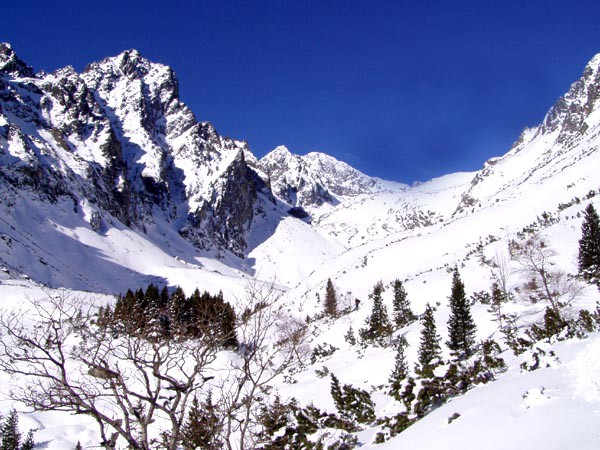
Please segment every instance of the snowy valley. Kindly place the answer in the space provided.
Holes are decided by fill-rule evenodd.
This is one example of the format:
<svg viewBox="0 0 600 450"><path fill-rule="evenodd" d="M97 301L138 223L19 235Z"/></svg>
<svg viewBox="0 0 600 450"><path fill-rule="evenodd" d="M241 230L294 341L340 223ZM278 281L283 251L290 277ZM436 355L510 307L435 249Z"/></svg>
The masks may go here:
<svg viewBox="0 0 600 450"><path fill-rule="evenodd" d="M33 411L19 392L35 380L15 370L15 360L0 362L0 413L18 410L21 432L32 429L39 449L97 448L104 438L104 448L138 448L124 437L148 431L152 448L315 448L332 449L461 448L596 449L600 444L600 317L598 288L579 275L582 227L591 205L600 209L600 54L591 59L583 74L555 104L538 127L524 130L506 154L488 160L480 171L451 174L411 186L370 177L323 153L295 155L282 145L258 160L245 142L221 136L210 123L199 121L179 97L177 77L169 67L146 60L135 49L90 65L80 74L68 67L51 74L34 72L7 44L0 45L0 293L4 343L14 338L3 325L18 316L25 332L35 325L42 304L64 298L87 310L94 321L88 329L101 328L98 308L115 307L117 295L154 285L171 293L180 285L186 297L205 290L231 304L237 316L237 345L211 347L209 360L183 390L172 388L190 369L188 359L162 380L148 367L140 369L111 352L129 338L114 330L114 348L98 342L109 376L92 378L79 340L89 343L95 337L73 324L67 364L79 384L88 382L107 396L127 374L142 391L145 377L176 391L173 398L159 397L165 409L150 416L152 401L133 395L144 406L115 404L101 396L97 408L107 415L105 437L91 416L66 401L62 411ZM179 418L189 424L193 392L205 409L211 397L216 410L205 444L165 443L175 428L165 412L177 394ZM457 278L464 284L465 298L475 326L468 352L447 348ZM441 353L424 365L421 349L429 304ZM411 316L397 321L397 281L406 291ZM381 301L390 323L370 334L377 302ZM407 372L391 387L401 347ZM180 356L207 346L180 347L172 353ZM332 311L325 308L332 286L336 301ZM492 282L500 286L502 300L494 300ZM71 394L56 390L57 404ZM543 290L547 278L554 284L548 296ZM142 347L160 342L145 335Z"/></svg>

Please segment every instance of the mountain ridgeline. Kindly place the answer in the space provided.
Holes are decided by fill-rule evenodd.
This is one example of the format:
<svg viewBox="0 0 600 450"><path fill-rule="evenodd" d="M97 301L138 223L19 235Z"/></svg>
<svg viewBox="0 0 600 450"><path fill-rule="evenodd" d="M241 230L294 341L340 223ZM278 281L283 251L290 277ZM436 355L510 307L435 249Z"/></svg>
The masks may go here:
<svg viewBox="0 0 600 450"><path fill-rule="evenodd" d="M75 213L82 202L90 205L89 223L99 231L117 220L126 226L141 230L157 221L167 221L199 249L224 248L242 257L247 246L246 235L256 214L263 210L258 201L276 203L270 184L275 186L275 194L290 206L301 207L337 201L334 194L355 194L380 189L376 181L328 156L314 153L304 158L276 151L260 162L253 156L245 142L220 136L210 123L198 121L191 110L180 101L177 77L169 67L148 61L133 49L91 64L80 75L70 66L49 74L43 72L37 73L16 55L9 44L0 44L0 173L2 177L2 202L6 205L18 202L21 195L30 195L38 201L55 203L62 199L72 201ZM286 179L283 174L290 169L290 160L299 161L296 179ZM329 177L323 182L322 166L329 168ZM343 172L345 176L340 182L338 173Z"/></svg>
<svg viewBox="0 0 600 450"><path fill-rule="evenodd" d="M20 215L37 211L42 218L49 209L61 210L67 229L82 225L104 236L111 228L130 229L150 237L163 236L166 241L173 232L209 255L231 254L243 259L259 244L253 236L267 237L256 229L277 229L273 222L290 215L304 220L318 232L348 248L395 233L438 224L517 196L522 183L540 182L597 150L597 145L583 145L598 133L597 107L600 96L600 54L589 63L582 76L552 108L540 126L525 130L506 156L490 159L478 173L448 175L445 183L410 186L370 177L321 152L298 156L280 146L259 160L252 154L246 142L221 136L210 123L198 121L192 111L180 100L177 77L170 67L146 60L134 49L89 65L79 74L70 66L51 73L36 72L16 55L10 44L0 44L0 210L0 246L13 255L12 262L23 259L24 248L45 266L39 270L53 270L43 258L34 237L18 234ZM378 207L369 209L367 223L359 211L365 202ZM11 246L17 240L23 244L20 251ZM9 259L1 261L5 267L11 266Z"/></svg>

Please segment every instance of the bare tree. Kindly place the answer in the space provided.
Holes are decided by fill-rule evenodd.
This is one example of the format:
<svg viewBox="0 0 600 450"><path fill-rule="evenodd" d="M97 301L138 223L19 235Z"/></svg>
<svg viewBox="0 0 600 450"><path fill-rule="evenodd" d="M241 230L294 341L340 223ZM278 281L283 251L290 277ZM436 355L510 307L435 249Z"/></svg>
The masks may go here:
<svg viewBox="0 0 600 450"><path fill-rule="evenodd" d="M80 298L72 297L64 293L31 303L28 308L0 313L0 369L10 374L19 376L19 383L12 389L12 397L37 411L64 411L91 416L98 423L103 447L116 450L119 438L124 439L130 449L148 450L154 448L173 450L177 448L188 403L207 380L203 373L215 358L218 348L208 332L206 338L188 339L183 338L153 339L138 334L118 332L94 323L92 307Z"/></svg>
<svg viewBox="0 0 600 450"><path fill-rule="evenodd" d="M221 397L220 403L224 409L223 413L225 424L223 429L225 442L229 450L242 450L255 448L254 440L260 430L258 415L260 405L268 403L272 381L294 365L301 364L309 349L305 343L306 333L306 323L287 315L277 301L277 296L272 286L265 289L254 282L247 286L244 302L245 310L241 315L237 329L237 335L240 345L238 352L227 369L227 374L220 386Z"/></svg>
<svg viewBox="0 0 600 450"><path fill-rule="evenodd" d="M564 271L555 268L554 258L556 253L539 234L535 233L527 238L518 242L513 240L509 242L509 249L511 257L521 265L521 270L528 278L528 282L523 286L533 301L540 299L548 301L556 314L560 315L561 309L571 304L582 292L582 287Z"/></svg>
<svg viewBox="0 0 600 450"><path fill-rule="evenodd" d="M492 261L492 275L494 279L497 283L504 296L507 300L510 296L509 287L509 281L512 271L510 264L511 259L506 253L497 251Z"/></svg>

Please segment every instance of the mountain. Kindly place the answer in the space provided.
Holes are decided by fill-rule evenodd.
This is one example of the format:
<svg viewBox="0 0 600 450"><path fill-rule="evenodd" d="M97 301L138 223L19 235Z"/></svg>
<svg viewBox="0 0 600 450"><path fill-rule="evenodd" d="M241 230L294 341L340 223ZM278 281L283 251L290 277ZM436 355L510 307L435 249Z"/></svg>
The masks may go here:
<svg viewBox="0 0 600 450"><path fill-rule="evenodd" d="M128 228L150 244L173 254L174 239L184 238L198 250L209 252L213 257L224 251L242 258L249 245L246 241L252 224L266 218L265 209L273 207L274 201L264 182L246 162L247 144L220 136L210 123L197 121L192 111L179 100L177 80L171 68L145 60L135 49L91 65L81 75L68 67L49 74L37 74L16 55L8 43L0 45L0 162L1 222L4 250L1 260L5 269L56 286L103 290L95 279L113 278L118 270L100 256L105 252L131 252L130 248L120 249L124 242L110 235ZM68 229L92 230L98 235L93 246L78 233L68 240L49 221ZM132 263L123 263L122 272L132 278ZM76 264L78 254L95 264ZM116 283L116 290L125 287Z"/></svg>
<svg viewBox="0 0 600 450"><path fill-rule="evenodd" d="M65 229L84 228L96 232L103 246L116 247L110 233L128 229L172 256L173 238L195 251L250 274L263 273L292 285L342 251L386 239L399 240L416 233L430 232L482 209L500 207L528 193L533 186L542 186L548 180L568 177L568 168L597 155L599 56L591 60L581 77L549 112L541 125L524 131L506 155L490 159L478 172L452 174L412 186L372 178L323 153L295 155L282 145L258 161L245 142L221 136L209 122L199 122L189 108L179 99L178 80L170 67L146 60L135 49L91 64L79 75L70 66L50 74L35 71L18 57L9 44L0 45L0 206L5 212L2 225L7 245L2 264L43 282L54 279L57 286L69 280L57 267L67 267L81 279L94 276L60 258L48 242L37 237L49 232L43 219L50 209ZM278 273L287 245L294 253L306 238L316 244L306 265L293 279ZM571 199L573 190L557 193L555 198ZM40 222L25 221L24 217L36 211ZM76 237L68 241L73 251L83 242ZM14 230L30 230L19 237ZM25 253L30 264L20 264Z"/></svg>
<svg viewBox="0 0 600 450"><path fill-rule="evenodd" d="M402 280L412 309L418 317L429 303L433 307L444 360L451 358L446 347L452 271L459 268L477 328L477 342L494 338L507 367L479 385L432 407L428 415L394 437L382 422L361 425L352 435L364 449L449 447L454 448L596 448L597 436L593 422L600 403L599 332L564 334L537 341L520 354L512 353L484 297L501 269L512 298L503 305L519 337L532 339L525 331L544 322L548 301L530 296L531 278L518 261L510 258L509 244L539 233L545 241L549 270L576 275L582 211L590 203L600 210L600 104L600 54L592 59L581 76L556 103L539 126L525 130L506 154L488 160L480 171L451 174L411 186L371 178L323 153L295 155L282 146L258 160L243 141L221 137L209 122L200 122L179 98L176 75L166 66L150 62L133 49L89 65L81 75L67 67L50 74L36 73L6 44L0 45L0 293L3 311L21 307L25 298L37 299L67 293L100 306L115 300L111 295L150 283L219 292L243 312L245 291L257 286L277 296L277 343L283 328L281 317L290 317L307 329L306 358L294 370L274 378L267 388L302 406L314 405L326 414L336 413L329 374L371 396L378 419L404 413L405 405L389 396L389 380L396 352L391 343L404 337L409 374L417 379L415 395L423 384L415 372L421 327L418 321L395 330L388 343L354 345L345 337L351 329L355 334L368 323L374 285L383 285L382 302L391 313L394 280ZM93 423L61 413L22 415L49 449L73 448L78 439L89 448L99 442ZM577 321L579 310L596 311L597 289L568 276L561 281L576 283L578 290L563 312L569 321ZM325 317L322 302L329 279L336 290L340 317ZM332 446L343 430L317 427L311 438ZM222 351L216 373L223 374L240 358L240 352ZM0 371L0 385L23 383ZM0 398L0 410L5 414L14 404Z"/></svg>
<svg viewBox="0 0 600 450"><path fill-rule="evenodd" d="M314 223L321 231L336 237L347 245L353 246L370 240L451 221L479 210L501 206L525 195L531 195L531 188L537 194L544 193L556 201L561 199L567 202L574 196L574 187L579 184L579 196L598 187L593 175L599 145L598 136L600 129L600 55L596 55L587 65L582 75L549 111L540 126L525 130L505 155L489 159L481 170L471 173L452 174L407 188L399 195L383 191L371 193L365 198L350 198L344 201L336 208L315 217ZM582 178L568 174L574 165L587 166L592 171ZM562 177L564 184L550 193L547 183Z"/></svg>
<svg viewBox="0 0 600 450"><path fill-rule="evenodd" d="M2 173L13 204L24 189L39 200L53 203L69 197L75 209L85 203L89 205L90 223L98 230L104 229L116 219L128 227L142 230L151 224L161 221L169 223L198 248L206 249L216 244L241 256L246 246L245 234L255 214L254 207L259 195L267 195L264 183L244 161L247 144L220 136L210 124L198 122L191 110L179 100L177 80L171 68L145 60L135 49L90 65L79 75L70 66L52 73L35 75L15 54L9 44L3 44L0 51L1 91L0 113L5 124L2 129Z"/></svg>
<svg viewBox="0 0 600 450"><path fill-rule="evenodd" d="M259 160L259 164L263 172L267 175L269 184L274 194L292 206L310 210L315 209L325 204L335 206L345 199L355 197L362 194L369 194L383 192L400 192L405 186L398 183L390 182L367 176L345 163L325 154L316 152L309 153L303 156L293 154L284 146L279 146Z"/></svg>

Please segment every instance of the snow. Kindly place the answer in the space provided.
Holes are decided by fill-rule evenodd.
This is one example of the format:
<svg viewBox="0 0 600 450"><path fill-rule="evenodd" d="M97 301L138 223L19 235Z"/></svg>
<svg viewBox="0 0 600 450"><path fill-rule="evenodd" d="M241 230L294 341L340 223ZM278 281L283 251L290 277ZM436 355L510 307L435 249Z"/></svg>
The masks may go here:
<svg viewBox="0 0 600 450"><path fill-rule="evenodd" d="M600 337L597 333L584 340L558 344L554 348L561 362L559 366L523 373L516 367L512 367L496 381L486 385L482 385L449 402L383 445L363 447L384 450L402 448L441 448L452 449L479 448L489 450L516 448L525 448L533 450L574 448L581 449L597 449L600 442L600 431L597 426L600 415L600 404L597 381L600 374L600 355L599 351ZM455 412L461 415L449 424L447 419ZM582 389L586 398L582 400L581 395Z"/></svg>
<svg viewBox="0 0 600 450"><path fill-rule="evenodd" d="M585 197L598 187L600 116L598 107L586 119L587 131L565 147L558 143L559 132L533 128L505 155L489 160L481 171L450 174L410 187L369 177L320 152L297 157L281 146L257 162L242 141L225 142L209 124L192 124L193 115L182 103L174 104L164 119L151 126L172 129L164 135L149 133L135 104L143 99L142 82L124 75L125 55L98 63L81 78L96 88L100 103L112 111L111 123L127 144L124 150L127 166L159 181L165 164L171 163L183 173L186 199L174 199L179 222L202 205L210 195L219 195L223 175L242 153L261 171L267 162L284 161L286 169L278 183L284 185L319 184L334 193L334 201L310 208L311 223L288 216L289 204L259 196L260 214L256 214L247 236L248 247L244 260L216 250L199 250L180 236L176 226L159 213L141 229L131 229L105 213L105 229L94 231L89 222L99 206L85 199L61 199L55 203L44 202L27 191L7 193L0 207L0 292L3 309L18 308L26 298L38 300L62 288L97 305L115 301L112 295L153 283L214 292L223 291L226 299L242 299L245 287L254 280L276 288L285 311L301 319L320 315L326 281L331 278L337 290L340 305L350 311L339 319L320 319L309 323L311 346L327 343L337 348L333 355L290 375L294 381L279 379L274 387L284 396L334 412L328 375L320 379L315 371L326 368L343 382L372 392L379 416L396 414L404 408L382 391L394 364L394 348L353 347L342 338L351 326L356 335L370 313L369 294L377 281L385 283L384 304L391 313L391 282L403 280L415 314L423 313L426 303L436 306L435 319L443 343L447 338L448 302L452 269L457 266L469 294L490 288L494 259L507 254L508 241L546 211L558 221L539 230L556 252L553 264L569 273L576 273L582 210L590 201L600 210L600 196ZM490 383L481 385L446 403L385 444L372 444L378 428L373 426L357 434L363 449L430 448L526 449L600 448L600 333L585 338L540 344L550 356L545 367L529 372L520 367L532 354L515 356L504 350L507 370ZM85 175L85 160L106 166L100 145L109 137L106 130L96 136L97 141L70 136L65 148L51 131L33 126L3 107L0 125L15 124L34 145L28 146L25 138L14 138L3 145L1 164L12 163L8 155L28 163L39 159L62 170ZM50 450L72 448L79 439L84 447L97 445L96 425L85 417L56 413L22 413L22 429L37 428L36 439ZM519 315L520 328L539 321L547 305L518 296L505 309ZM171 75L167 67L142 61L138 75L158 96ZM486 305L474 304L471 310L477 326L477 339L501 339ZM421 326L417 321L394 334L406 336L409 368L415 365ZM25 408L9 400L8 388L21 381L0 373L0 411ZM586 285L568 313L595 308L598 291ZM56 107L45 118L54 125L62 124L68 111ZM512 261L509 288L518 287L525 279ZM201 131L218 141L215 151L203 151ZM218 364L230 363L231 354L221 354ZM31 94L22 90L18 94L26 105ZM141 58L136 52L129 52L126 58ZM355 298L361 300L360 307L353 311ZM59 78L57 74L44 78L49 82ZM559 209L560 202L573 205Z"/></svg>

